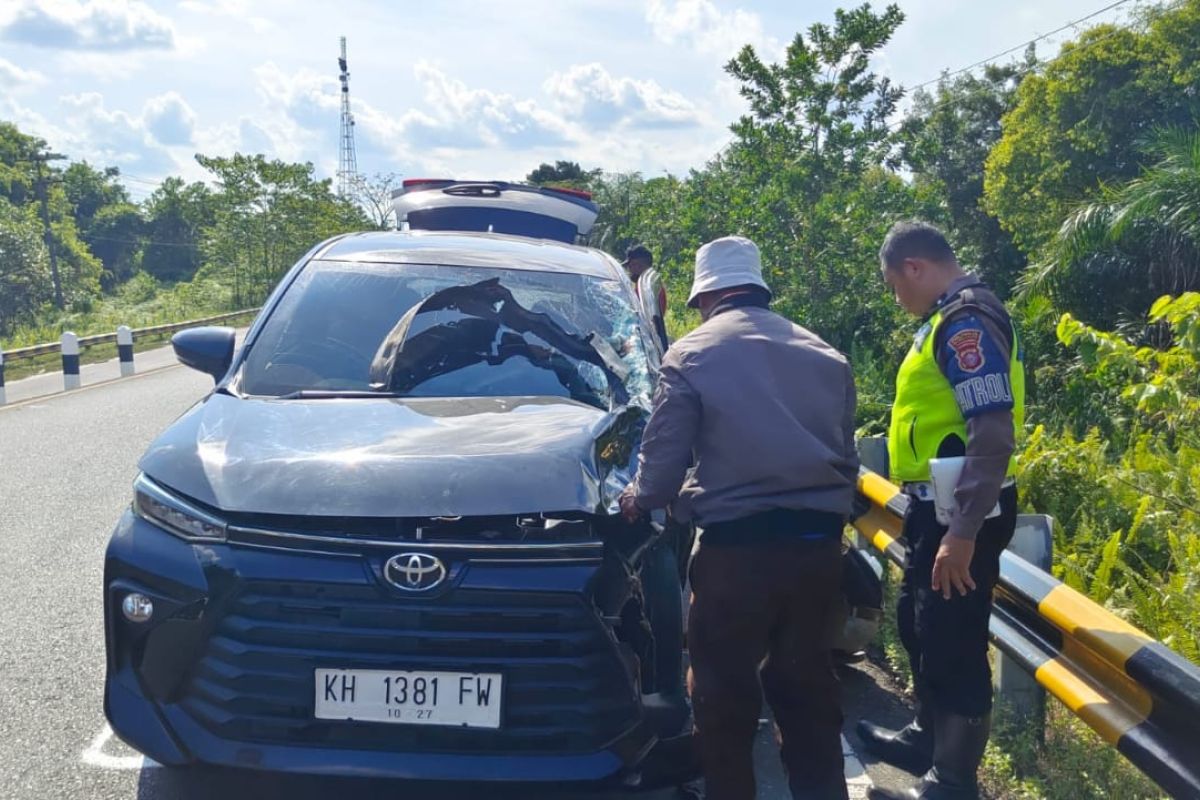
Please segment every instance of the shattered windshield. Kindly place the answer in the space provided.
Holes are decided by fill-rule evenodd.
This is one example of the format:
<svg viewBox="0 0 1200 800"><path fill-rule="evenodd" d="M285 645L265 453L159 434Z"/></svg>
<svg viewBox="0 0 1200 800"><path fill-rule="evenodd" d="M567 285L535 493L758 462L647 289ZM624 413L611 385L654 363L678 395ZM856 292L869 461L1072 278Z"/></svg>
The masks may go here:
<svg viewBox="0 0 1200 800"><path fill-rule="evenodd" d="M382 392L402 396L562 396L605 408L649 397L650 379L641 322L617 281L576 274L428 265L318 262L309 265L289 288L251 348L242 371L240 390L251 395L283 396L307 392Z"/></svg>

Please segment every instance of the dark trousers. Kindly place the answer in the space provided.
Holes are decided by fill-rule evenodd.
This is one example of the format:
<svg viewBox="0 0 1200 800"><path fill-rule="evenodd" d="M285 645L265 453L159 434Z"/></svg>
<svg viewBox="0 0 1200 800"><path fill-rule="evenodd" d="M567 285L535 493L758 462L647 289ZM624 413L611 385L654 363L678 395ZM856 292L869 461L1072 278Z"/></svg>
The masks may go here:
<svg viewBox="0 0 1200 800"><path fill-rule="evenodd" d="M978 534L970 571L977 588L963 597L953 591L949 601L931 588L932 570L936 554L947 528L937 523L933 501L913 501L904 529L908 558L897 606L899 634L910 660L917 697L927 707L972 718L990 713L993 698L988 650L988 626L992 605L992 591L999 577L999 558L1013 536L1016 518L1017 492L1014 486L1000 492L1001 515L985 521Z"/></svg>
<svg viewBox="0 0 1200 800"><path fill-rule="evenodd" d="M695 719L695 737L709 800L754 800L756 786L751 755L764 693L773 711L782 759L792 787L817 787L840 783L844 774L840 734L842 720L838 682L829 656L841 577L840 535L810 539L792 539L744 544L710 544L703 538L690 566L692 598L688 623L688 642L691 664L688 679Z"/></svg>

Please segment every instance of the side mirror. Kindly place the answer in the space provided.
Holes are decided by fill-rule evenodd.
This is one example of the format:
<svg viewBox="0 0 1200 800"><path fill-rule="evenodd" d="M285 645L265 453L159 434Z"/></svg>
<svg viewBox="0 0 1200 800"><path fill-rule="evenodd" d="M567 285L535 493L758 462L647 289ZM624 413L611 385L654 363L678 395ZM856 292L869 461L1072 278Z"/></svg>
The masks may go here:
<svg viewBox="0 0 1200 800"><path fill-rule="evenodd" d="M235 344L235 330L229 327L208 326L186 329L175 334L171 342L177 358L183 364L212 376L215 382L221 381L232 363Z"/></svg>

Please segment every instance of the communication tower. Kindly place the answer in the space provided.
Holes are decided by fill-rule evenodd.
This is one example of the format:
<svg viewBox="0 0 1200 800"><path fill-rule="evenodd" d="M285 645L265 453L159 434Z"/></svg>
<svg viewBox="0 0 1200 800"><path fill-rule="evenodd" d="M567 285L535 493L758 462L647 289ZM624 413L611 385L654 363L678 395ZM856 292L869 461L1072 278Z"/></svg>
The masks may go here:
<svg viewBox="0 0 1200 800"><path fill-rule="evenodd" d="M341 89L341 111L339 165L337 176L337 192L344 197L353 198L357 193L359 178L357 168L356 152L354 138L354 119L350 108L349 79L347 60L346 37L342 36L340 40L341 54L338 60Z"/></svg>

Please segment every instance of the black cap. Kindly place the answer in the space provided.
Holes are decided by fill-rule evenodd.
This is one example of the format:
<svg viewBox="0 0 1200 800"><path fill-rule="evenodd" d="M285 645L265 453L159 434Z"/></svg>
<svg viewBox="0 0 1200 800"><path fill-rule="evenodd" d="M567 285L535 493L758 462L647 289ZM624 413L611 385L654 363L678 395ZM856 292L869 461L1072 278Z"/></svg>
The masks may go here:
<svg viewBox="0 0 1200 800"><path fill-rule="evenodd" d="M639 244L627 249L623 264L627 264L632 260L643 260L648 264L653 264L653 257L651 251L643 245Z"/></svg>

